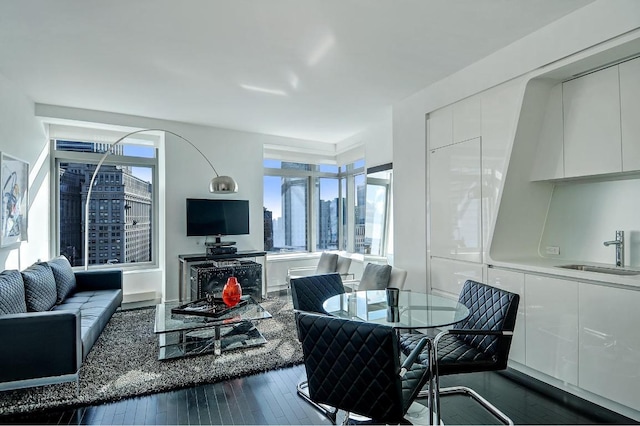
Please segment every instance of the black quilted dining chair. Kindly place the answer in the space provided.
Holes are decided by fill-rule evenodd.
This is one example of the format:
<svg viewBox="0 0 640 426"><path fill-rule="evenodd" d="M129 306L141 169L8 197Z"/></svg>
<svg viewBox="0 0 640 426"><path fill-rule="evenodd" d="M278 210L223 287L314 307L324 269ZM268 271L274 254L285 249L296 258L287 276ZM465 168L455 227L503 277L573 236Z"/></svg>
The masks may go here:
<svg viewBox="0 0 640 426"><path fill-rule="evenodd" d="M373 424L400 423L429 377L429 368L416 362L418 354L429 341L426 337L416 344L416 347L401 366L397 333L392 327L335 317L301 312L297 318L311 400L347 411L346 422L350 413L369 418Z"/></svg>
<svg viewBox="0 0 640 426"><path fill-rule="evenodd" d="M327 274L313 275L295 278L290 280L293 306L295 311L296 323L297 319L301 312L309 312L323 314L327 314L323 307L323 302L331 297L345 292L341 277L339 273L331 273ZM311 404L321 412L333 422L335 423L337 413L337 409L333 407L318 403L309 396L308 380L301 380L297 386L297 391L298 395ZM298 336L300 340L300 331L298 328Z"/></svg>
<svg viewBox="0 0 640 426"><path fill-rule="evenodd" d="M295 310L300 311L322 313L326 313L322 306L324 301L331 297L345 292L341 277L339 273L331 273L327 274L313 275L291 279L291 287L293 306Z"/></svg>
<svg viewBox="0 0 640 426"><path fill-rule="evenodd" d="M452 328L439 333L434 340L435 352L434 374L436 391L440 396L461 393L470 396L505 424L514 424L507 416L471 389L467 387L439 388L439 377L444 375L501 370L506 369L519 302L519 295L474 281L468 279L463 286L458 301L469 309L470 315L464 320L452 326ZM411 353L421 339L422 334L401 334L401 349L406 354ZM419 356L419 361L425 365L429 365L429 351L423 351ZM436 401L436 412L440 414L439 397Z"/></svg>

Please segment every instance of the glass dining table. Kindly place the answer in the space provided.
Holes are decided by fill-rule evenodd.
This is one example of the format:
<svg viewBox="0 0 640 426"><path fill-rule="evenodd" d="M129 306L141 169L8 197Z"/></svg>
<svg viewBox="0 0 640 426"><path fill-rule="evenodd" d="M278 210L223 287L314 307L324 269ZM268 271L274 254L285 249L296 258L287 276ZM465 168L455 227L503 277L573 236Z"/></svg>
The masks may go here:
<svg viewBox="0 0 640 426"><path fill-rule="evenodd" d="M455 300L435 295L409 291L399 291L398 306L387 306L386 290L369 290L340 294L327 299L323 305L324 310L331 315L339 317L385 325L398 329L407 330L428 329L448 326L463 320L470 314L467 307Z"/></svg>
<svg viewBox="0 0 640 426"><path fill-rule="evenodd" d="M402 330L426 330L449 326L465 319L470 315L469 308L455 300L435 295L411 291L399 291L398 306L389 306L387 302L387 295L386 290L368 290L340 294L329 298L323 304L323 308L328 314L357 321L363 321L388 326L397 329L399 334ZM439 396L435 384L437 371L434 367L435 351L430 339L426 347L430 354L429 358L430 370L436 374L431 374L428 389L428 402L429 424L433 424L434 420L439 423L440 415L434 411L439 406L438 401Z"/></svg>

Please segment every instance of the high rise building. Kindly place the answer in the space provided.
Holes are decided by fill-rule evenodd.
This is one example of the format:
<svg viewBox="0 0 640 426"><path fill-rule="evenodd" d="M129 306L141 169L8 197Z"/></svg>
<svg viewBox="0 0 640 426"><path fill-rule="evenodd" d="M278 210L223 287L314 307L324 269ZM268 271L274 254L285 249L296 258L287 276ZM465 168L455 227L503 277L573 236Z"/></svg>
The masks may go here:
<svg viewBox="0 0 640 426"><path fill-rule="evenodd" d="M152 184L133 175L131 167L103 165L96 176L89 206L89 264L126 263L151 261L152 239ZM75 267L84 264L83 235L84 211L89 183L96 166L92 164L76 163L61 163L60 170L60 252L66 256ZM57 141L56 147L65 151L88 152L103 152L109 145L86 142Z"/></svg>

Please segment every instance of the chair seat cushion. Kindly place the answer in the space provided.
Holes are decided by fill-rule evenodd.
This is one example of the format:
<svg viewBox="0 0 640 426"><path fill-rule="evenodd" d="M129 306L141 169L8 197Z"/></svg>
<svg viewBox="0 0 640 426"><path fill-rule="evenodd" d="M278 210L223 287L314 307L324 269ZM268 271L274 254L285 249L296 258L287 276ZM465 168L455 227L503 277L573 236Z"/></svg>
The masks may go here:
<svg viewBox="0 0 640 426"><path fill-rule="evenodd" d="M440 339L438 347L438 371L439 375L466 373L480 371L485 371L498 369L498 364L494 358L470 346L462 339L452 335L446 335ZM413 350L424 335L422 334L402 334L400 340L401 351L407 355ZM419 356L419 362L424 365L428 365L429 359L429 353L425 350Z"/></svg>
<svg viewBox="0 0 640 426"><path fill-rule="evenodd" d="M83 359L85 359L91 349L113 314L120 305L122 298L122 290L105 290L76 292L54 308L55 311L64 310L80 311L81 319L81 339L83 343Z"/></svg>
<svg viewBox="0 0 640 426"><path fill-rule="evenodd" d="M415 362L402 378L402 391L404 407L402 411L406 412L415 399L422 388L426 383L428 376L424 373L429 367Z"/></svg>

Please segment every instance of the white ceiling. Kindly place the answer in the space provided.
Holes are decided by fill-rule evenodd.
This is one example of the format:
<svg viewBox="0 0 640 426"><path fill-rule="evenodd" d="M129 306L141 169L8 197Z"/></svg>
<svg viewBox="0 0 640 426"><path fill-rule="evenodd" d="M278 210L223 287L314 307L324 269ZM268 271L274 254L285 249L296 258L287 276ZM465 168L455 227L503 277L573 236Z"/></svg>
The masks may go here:
<svg viewBox="0 0 640 426"><path fill-rule="evenodd" d="M389 117L392 104L563 16L593 1L591 0L103 0L0 0L0 73L21 87L35 102L159 118L325 142L337 142Z"/></svg>

